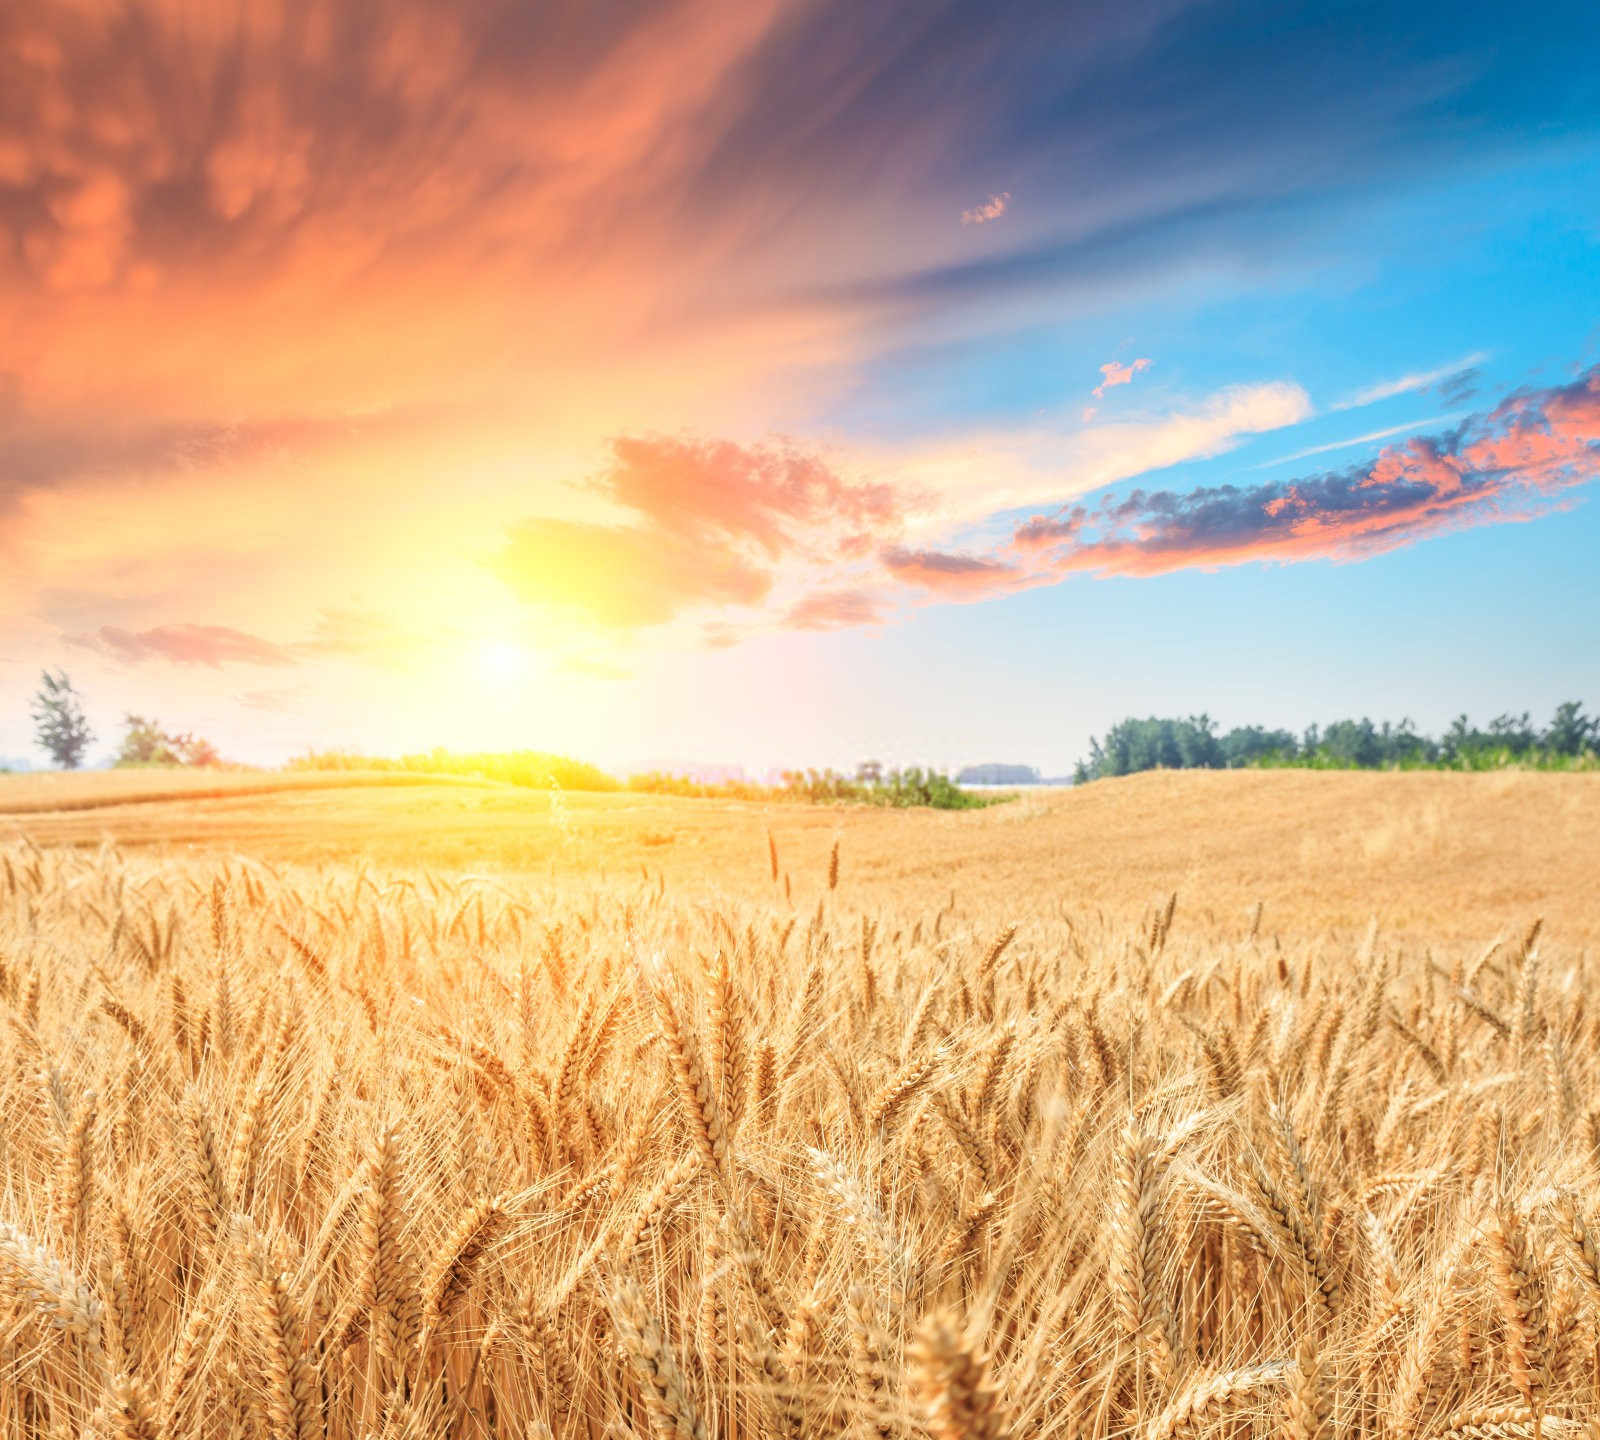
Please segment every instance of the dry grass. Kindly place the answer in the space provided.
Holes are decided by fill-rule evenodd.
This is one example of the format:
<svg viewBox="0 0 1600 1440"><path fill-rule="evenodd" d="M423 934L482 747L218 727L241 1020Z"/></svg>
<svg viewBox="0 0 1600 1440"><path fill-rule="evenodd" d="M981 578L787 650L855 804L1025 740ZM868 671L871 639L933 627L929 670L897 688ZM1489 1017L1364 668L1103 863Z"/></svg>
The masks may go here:
<svg viewBox="0 0 1600 1440"><path fill-rule="evenodd" d="M0 860L0 1436L188 1437L527 1436L795 1437L1223 1437L1570 1440L1600 1411L1599 1018L1586 1012L1594 964L1572 932L1513 914L1473 944L1392 933L1285 935L1188 891L1128 919L1024 892L1015 905L862 881L856 822L804 816L809 848L750 826L749 882L669 885L661 871L585 883L335 866L320 869L16 844Z"/></svg>

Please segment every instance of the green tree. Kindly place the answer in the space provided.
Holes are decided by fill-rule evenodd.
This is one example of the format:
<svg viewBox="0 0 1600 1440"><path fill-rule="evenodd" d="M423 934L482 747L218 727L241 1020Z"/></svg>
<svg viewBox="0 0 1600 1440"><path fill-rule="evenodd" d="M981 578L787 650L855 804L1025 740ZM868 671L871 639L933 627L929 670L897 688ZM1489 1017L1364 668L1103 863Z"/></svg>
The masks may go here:
<svg viewBox="0 0 1600 1440"><path fill-rule="evenodd" d="M1507 712L1489 721L1488 732L1494 744L1505 748L1514 756L1520 756L1533 749L1538 744L1538 736L1531 723L1530 713L1525 711L1519 716Z"/></svg>
<svg viewBox="0 0 1600 1440"><path fill-rule="evenodd" d="M40 688L36 693L31 710L37 742L62 769L77 769L82 763L85 752L95 737L84 715L81 698L64 671L50 672L42 671Z"/></svg>
<svg viewBox="0 0 1600 1440"><path fill-rule="evenodd" d="M1543 738L1544 747L1558 755L1577 756L1586 749L1593 748L1600 737L1600 720L1584 716L1581 702L1567 701L1559 704L1551 723Z"/></svg>
<svg viewBox="0 0 1600 1440"><path fill-rule="evenodd" d="M130 713L124 716L125 734L114 763L120 767L174 765L180 763L168 736L157 720Z"/></svg>
<svg viewBox="0 0 1600 1440"><path fill-rule="evenodd" d="M1220 742L1223 764L1230 768L1240 768L1268 758L1291 760L1298 756L1297 738L1290 732L1282 729L1271 730L1253 725L1235 728L1223 736Z"/></svg>
<svg viewBox="0 0 1600 1440"><path fill-rule="evenodd" d="M1600 717L1585 715L1580 701L1560 703L1547 730L1535 729L1528 712L1500 714L1480 729L1465 714L1457 716L1438 739L1420 732L1409 717L1396 723L1349 718L1307 727L1298 743L1289 731L1240 726L1218 737L1210 717L1126 719L1112 726L1103 739L1091 737L1088 758L1074 767L1075 783L1158 767L1174 768L1295 765L1321 769L1370 769L1426 767L1485 770L1509 764L1559 770L1593 768L1600 760Z"/></svg>
<svg viewBox="0 0 1600 1440"><path fill-rule="evenodd" d="M118 767L160 766L206 766L220 763L220 757L211 742L187 732L180 734L165 731L157 720L130 713L124 716L125 734L115 762Z"/></svg>

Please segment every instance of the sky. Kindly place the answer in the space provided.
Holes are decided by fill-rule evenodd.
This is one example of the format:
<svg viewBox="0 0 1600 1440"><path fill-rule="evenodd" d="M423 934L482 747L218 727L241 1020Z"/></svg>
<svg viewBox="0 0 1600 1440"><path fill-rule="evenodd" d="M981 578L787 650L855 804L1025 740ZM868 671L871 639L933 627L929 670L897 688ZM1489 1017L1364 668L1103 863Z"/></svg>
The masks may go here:
<svg viewBox="0 0 1600 1440"><path fill-rule="evenodd" d="M1600 67L1600 10L1555 2L1508 26L1503 5L856 0L34 0L0 10L0 756L41 762L26 709L42 667L68 671L108 754L129 711L208 736L231 758L272 764L309 749L551 749L614 766L1021 762L1060 774L1122 715L1209 713L1223 725L1409 716L1423 728L1600 696Z"/></svg>

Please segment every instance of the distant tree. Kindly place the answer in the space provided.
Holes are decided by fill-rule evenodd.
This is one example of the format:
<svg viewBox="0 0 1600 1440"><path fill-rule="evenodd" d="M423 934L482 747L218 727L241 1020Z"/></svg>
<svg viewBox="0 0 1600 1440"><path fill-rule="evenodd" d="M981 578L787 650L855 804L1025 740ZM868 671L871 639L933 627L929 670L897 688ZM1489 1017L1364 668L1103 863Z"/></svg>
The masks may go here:
<svg viewBox="0 0 1600 1440"><path fill-rule="evenodd" d="M185 731L185 733L168 737L179 759L179 763L191 767L206 767L221 764L221 756L211 741Z"/></svg>
<svg viewBox="0 0 1600 1440"><path fill-rule="evenodd" d="M1299 751L1295 736L1287 730L1271 730L1258 726L1246 726L1233 729L1220 738L1220 747L1223 764L1230 768L1241 768L1269 758L1285 760L1295 759Z"/></svg>
<svg viewBox="0 0 1600 1440"><path fill-rule="evenodd" d="M1408 717L1392 727L1386 721L1380 733L1384 764L1411 765L1432 760L1436 755L1438 747L1436 742L1419 734L1413 721Z"/></svg>
<svg viewBox="0 0 1600 1440"><path fill-rule="evenodd" d="M168 736L157 720L130 713L124 716L125 733L114 763L120 767L174 765L181 763Z"/></svg>
<svg viewBox="0 0 1600 1440"><path fill-rule="evenodd" d="M1335 764L1359 768L1375 767L1381 762L1382 750L1377 729L1370 719L1363 717L1360 721L1342 720L1330 723L1323 732L1318 752Z"/></svg>
<svg viewBox="0 0 1600 1440"><path fill-rule="evenodd" d="M1476 748L1477 731L1472 726L1467 715L1463 713L1454 718L1440 742L1440 757L1448 763L1455 764L1462 760Z"/></svg>
<svg viewBox="0 0 1600 1440"><path fill-rule="evenodd" d="M1600 719L1584 716L1581 702L1567 701L1559 704L1542 742L1545 749L1564 756L1577 756L1587 749L1593 748L1600 739Z"/></svg>
<svg viewBox="0 0 1600 1440"><path fill-rule="evenodd" d="M1226 762L1223 747L1215 732L1215 723L1206 714L1180 719L1150 717L1143 719L1129 718L1113 724L1102 741L1091 737L1089 759L1074 768L1075 784L1102 777L1125 775L1156 768L1221 768Z"/></svg>
<svg viewBox="0 0 1600 1440"><path fill-rule="evenodd" d="M1176 725L1173 733L1181 768L1220 768L1224 763L1222 750L1215 733L1215 722L1206 714L1202 713Z"/></svg>
<svg viewBox="0 0 1600 1440"><path fill-rule="evenodd" d="M1155 768L1235 767L1260 764L1369 769L1436 766L1482 771L1511 763L1549 769L1589 768L1600 759L1600 717L1585 715L1580 701L1560 703L1548 728L1541 733L1532 725L1529 712L1501 714L1481 729L1459 714L1439 739L1420 733L1412 719L1376 724L1369 718L1336 720L1324 726L1309 725L1298 742L1289 731L1244 725L1218 737L1210 717L1125 719L1112 726L1103 739L1091 736L1089 755L1074 766L1074 783Z"/></svg>
<svg viewBox="0 0 1600 1440"><path fill-rule="evenodd" d="M124 718L125 734L115 762L118 767L160 766L206 766L220 763L220 757L212 742L187 732L179 734L166 732L157 720L129 713Z"/></svg>
<svg viewBox="0 0 1600 1440"><path fill-rule="evenodd" d="M1506 748L1514 756L1519 756L1533 749L1538 741L1538 736L1531 724L1530 713L1525 711L1519 717L1508 713L1498 716L1489 722L1488 733L1495 745Z"/></svg>
<svg viewBox="0 0 1600 1440"><path fill-rule="evenodd" d="M95 737L85 717L80 696L65 673L44 671L31 710L38 745L46 751L57 765L65 769L77 769L82 763L85 752Z"/></svg>

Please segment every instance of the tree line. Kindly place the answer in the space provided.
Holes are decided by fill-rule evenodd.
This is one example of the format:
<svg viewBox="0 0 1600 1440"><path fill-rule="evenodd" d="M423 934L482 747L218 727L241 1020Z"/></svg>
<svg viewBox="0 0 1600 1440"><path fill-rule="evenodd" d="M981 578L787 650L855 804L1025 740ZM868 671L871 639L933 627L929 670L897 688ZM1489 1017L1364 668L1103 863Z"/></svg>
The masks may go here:
<svg viewBox="0 0 1600 1440"><path fill-rule="evenodd" d="M636 774L621 780L586 762L544 752L458 753L439 748L395 759L337 750L309 752L290 761L288 768L307 770L401 770L421 773L471 775L535 789L593 791L628 790L676 795L757 800L789 799L821 803L861 803L896 807L973 808L995 803L1006 797L978 795L962 789L941 772L917 767L888 770L870 763L854 779L829 769L784 771L778 786L739 781L704 783L669 774ZM95 737L85 714L82 697L65 673L45 671L33 703L36 741L61 769L78 769ZM192 734L169 732L155 719L130 713L124 716L124 735L113 763L119 767L205 766L223 763L212 743Z"/></svg>
<svg viewBox="0 0 1600 1440"><path fill-rule="evenodd" d="M1110 727L1103 738L1091 738L1089 756L1074 767L1075 783L1157 769L1216 769L1275 766L1326 769L1389 769L1426 768L1484 770L1512 766L1553 769L1600 767L1600 717L1585 715L1581 701L1566 701L1558 705L1548 726L1534 725L1530 712L1501 714L1479 728L1462 713L1440 737L1424 734L1409 720L1375 723L1369 718L1337 720L1325 726L1311 725L1299 736L1288 730L1249 725L1222 732L1206 713L1182 718L1127 718Z"/></svg>
<svg viewBox="0 0 1600 1440"><path fill-rule="evenodd" d="M43 671L40 686L34 696L30 713L34 722L36 742L61 769L80 769L96 736L87 719L81 695L64 671ZM124 716L124 734L113 763L119 767L162 766L212 766L223 763L213 743L192 733L168 731L154 718L129 713Z"/></svg>

